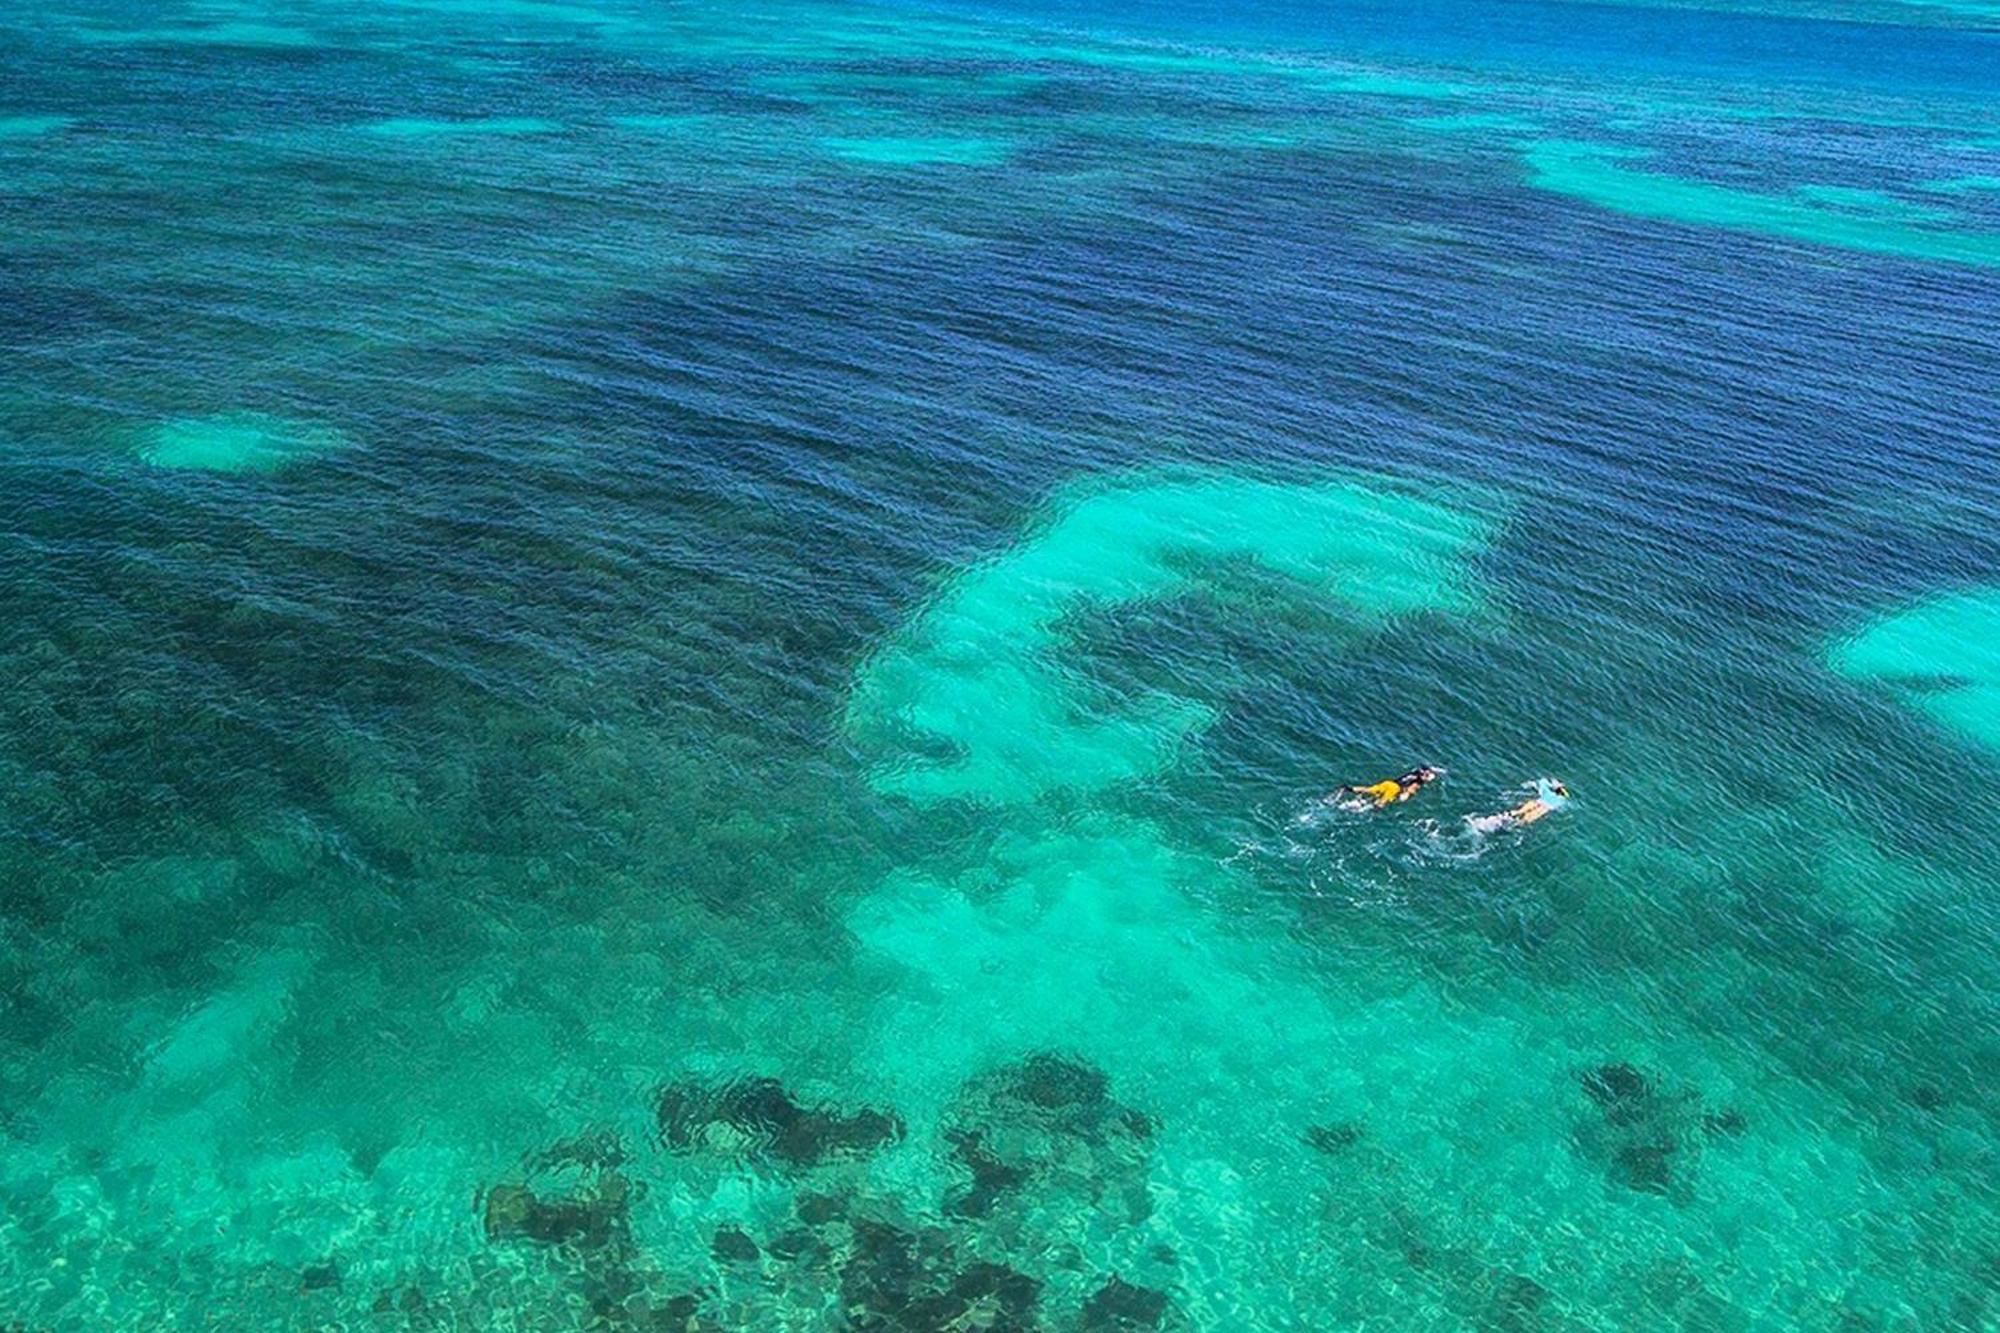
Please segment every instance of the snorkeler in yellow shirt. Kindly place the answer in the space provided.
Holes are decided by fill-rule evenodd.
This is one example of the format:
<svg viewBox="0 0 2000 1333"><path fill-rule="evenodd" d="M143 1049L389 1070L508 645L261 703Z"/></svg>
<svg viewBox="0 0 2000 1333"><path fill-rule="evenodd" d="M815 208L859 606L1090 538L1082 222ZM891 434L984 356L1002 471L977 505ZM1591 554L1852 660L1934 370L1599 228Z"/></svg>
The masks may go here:
<svg viewBox="0 0 2000 1333"><path fill-rule="evenodd" d="M1440 776L1442 770L1431 766L1422 766L1394 779L1388 779L1368 785L1344 785L1336 789L1334 796L1353 796L1370 803L1377 809L1407 800L1425 785Z"/></svg>

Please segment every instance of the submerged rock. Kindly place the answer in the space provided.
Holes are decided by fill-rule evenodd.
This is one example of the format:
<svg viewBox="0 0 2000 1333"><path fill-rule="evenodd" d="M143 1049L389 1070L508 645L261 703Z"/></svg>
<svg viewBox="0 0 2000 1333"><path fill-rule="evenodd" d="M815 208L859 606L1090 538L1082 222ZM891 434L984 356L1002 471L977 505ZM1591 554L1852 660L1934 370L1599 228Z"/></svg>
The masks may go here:
<svg viewBox="0 0 2000 1333"><path fill-rule="evenodd" d="M1015 1075L1016 1086L1023 1099L1049 1110L1074 1110L1088 1114L1100 1110L1109 1104L1109 1079L1093 1066L1052 1054L1041 1053L1030 1056L1021 1063Z"/></svg>
<svg viewBox="0 0 2000 1333"><path fill-rule="evenodd" d="M1133 1330L1158 1328L1168 1309L1169 1303L1166 1293L1126 1282L1114 1273L1103 1286L1085 1302L1082 1314L1082 1327L1086 1330Z"/></svg>
<svg viewBox="0 0 2000 1333"><path fill-rule="evenodd" d="M1308 1146L1321 1153L1330 1156L1339 1155L1357 1144L1363 1136L1363 1129L1359 1124L1349 1121L1342 1121L1308 1127L1303 1137Z"/></svg>
<svg viewBox="0 0 2000 1333"><path fill-rule="evenodd" d="M1118 1222L1137 1223L1151 1213L1146 1171L1156 1128L1150 1117L1115 1100L1107 1076L1094 1066L1065 1055L1037 1053L967 1082L943 1128L954 1159L969 1174L968 1186L945 1201L946 1213L957 1217L986 1218L1013 1197L1030 1191L1070 1196L1070 1210L1079 1202L1101 1213L1110 1209Z"/></svg>
<svg viewBox="0 0 2000 1333"><path fill-rule="evenodd" d="M1738 1135L1747 1125L1740 1112L1730 1109L1705 1113L1700 1108L1701 1094L1694 1089L1668 1090L1657 1077L1626 1062L1613 1062L1591 1068L1578 1075L1583 1095L1600 1112L1600 1120L1580 1126L1575 1139L1584 1154L1601 1162L1611 1182L1635 1192L1686 1199L1691 1173L1705 1137Z"/></svg>
<svg viewBox="0 0 2000 1333"><path fill-rule="evenodd" d="M755 1240L738 1228L726 1226L715 1231L711 1246L711 1252L717 1260L732 1263L756 1263L761 1257L762 1252Z"/></svg>
<svg viewBox="0 0 2000 1333"><path fill-rule="evenodd" d="M686 1083L670 1085L661 1092L657 1115L663 1141L670 1150L683 1153L708 1152L765 1159L790 1168L813 1167L836 1159L868 1155L904 1136L904 1125L896 1114L865 1107L850 1111L803 1104L775 1078L749 1077L714 1087Z"/></svg>
<svg viewBox="0 0 2000 1333"><path fill-rule="evenodd" d="M801 1221L810 1227L822 1226L845 1215L847 1210L846 1202L835 1196L810 1192L803 1192L795 1197L795 1210Z"/></svg>
<svg viewBox="0 0 2000 1333"><path fill-rule="evenodd" d="M813 1261L825 1254L825 1246L810 1230L800 1227L783 1232L770 1240L767 1249L771 1256L783 1262Z"/></svg>
<svg viewBox="0 0 2000 1333"><path fill-rule="evenodd" d="M1036 1327L1035 1312L1041 1286L1035 1279L1002 1264L962 1256L945 1232L933 1229L911 1230L881 1221L858 1219L854 1225L854 1247L840 1274L842 1304L848 1327L864 1333L887 1333L891 1330L985 1329L997 1333L1024 1333Z"/></svg>
<svg viewBox="0 0 2000 1333"><path fill-rule="evenodd" d="M665 1333L683 1333L697 1325L702 1297L695 1293L685 1293L675 1296L652 1311L651 1326Z"/></svg>
<svg viewBox="0 0 2000 1333"><path fill-rule="evenodd" d="M1025 1183L1031 1174L1026 1167L1008 1163L987 1150L978 1132L947 1131L947 1137L954 1145L954 1158L971 1172L972 1184L966 1192L947 1202L946 1211L951 1215L976 1218L988 1216L1001 1196Z"/></svg>
<svg viewBox="0 0 2000 1333"><path fill-rule="evenodd" d="M611 1242L615 1226L622 1221L622 1208L608 1208L598 1200L540 1199L524 1185L496 1185L487 1195L483 1226L490 1241L528 1240L551 1245L573 1244L586 1248L599 1248Z"/></svg>
<svg viewBox="0 0 2000 1333"><path fill-rule="evenodd" d="M1652 1082L1643 1072L1628 1064L1620 1062L1600 1066L1581 1075L1582 1086L1587 1097L1615 1122L1642 1114L1653 1093Z"/></svg>
<svg viewBox="0 0 2000 1333"><path fill-rule="evenodd" d="M1655 1141L1631 1144L1616 1149L1612 1157L1617 1169L1617 1178L1628 1188L1638 1191L1666 1195L1672 1182L1672 1158L1678 1146L1671 1138L1662 1138Z"/></svg>
<svg viewBox="0 0 2000 1333"><path fill-rule="evenodd" d="M539 1194L529 1184L509 1182L493 1186L484 1199L483 1221L487 1239L498 1242L525 1240L547 1245L569 1245L584 1249L601 1249L628 1236L629 1184L613 1170L603 1170L560 1193Z"/></svg>
<svg viewBox="0 0 2000 1333"><path fill-rule="evenodd" d="M1743 1133L1747 1128L1748 1122L1743 1113L1734 1108L1725 1108L1720 1111L1704 1113L1701 1119L1702 1128L1711 1135L1732 1137Z"/></svg>
<svg viewBox="0 0 2000 1333"><path fill-rule="evenodd" d="M1537 1328L1543 1308L1548 1304L1550 1292L1538 1282L1524 1275L1508 1272L1500 1275L1494 1290L1491 1307L1483 1324L1498 1333Z"/></svg>

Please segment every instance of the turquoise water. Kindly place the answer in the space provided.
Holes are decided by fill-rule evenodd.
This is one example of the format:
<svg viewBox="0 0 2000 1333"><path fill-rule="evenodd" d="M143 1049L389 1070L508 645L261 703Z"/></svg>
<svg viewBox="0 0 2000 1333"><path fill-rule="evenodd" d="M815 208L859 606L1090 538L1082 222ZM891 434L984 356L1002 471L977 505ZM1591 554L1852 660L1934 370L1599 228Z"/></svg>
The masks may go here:
<svg viewBox="0 0 2000 1333"><path fill-rule="evenodd" d="M200 3L57 2L0 21L0 1132L0 1319L34 1329L1990 1329L2000 1325L2000 910L2000 264L2000 46L1987 5L1861 0L1681 8L1479 0L1202 10L1098 4ZM1428 761L1444 778L1379 814L1326 797ZM1476 831L1548 775L1575 800L1529 827Z"/></svg>

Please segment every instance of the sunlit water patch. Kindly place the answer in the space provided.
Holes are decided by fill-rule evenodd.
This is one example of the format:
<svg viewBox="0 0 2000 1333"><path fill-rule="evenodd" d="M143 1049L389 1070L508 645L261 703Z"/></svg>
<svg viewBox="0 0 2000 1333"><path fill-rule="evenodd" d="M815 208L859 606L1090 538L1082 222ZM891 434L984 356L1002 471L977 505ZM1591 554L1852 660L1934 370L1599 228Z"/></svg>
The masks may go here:
<svg viewBox="0 0 2000 1333"><path fill-rule="evenodd" d="M1647 154L1602 144L1545 140L1525 149L1525 158L1536 185L1621 212L1678 223L1726 227L1853 250L1979 265L2000 265L2000 234L1930 225L1952 215L1880 194L1833 187L1801 187L1787 194L1768 193L1718 184L1635 165Z"/></svg>
<svg viewBox="0 0 2000 1333"><path fill-rule="evenodd" d="M868 137L832 136L820 140L823 147L836 156L851 162L887 167L937 165L981 166L1002 163L1008 154L1005 144L989 139L941 137Z"/></svg>
<svg viewBox="0 0 2000 1333"><path fill-rule="evenodd" d="M1360 632L1420 611L1462 612L1476 603L1467 563L1486 539L1481 521L1432 503L1355 485L1288 485L1226 476L1116 485L1063 500L1041 530L990 563L956 576L930 607L866 664L855 685L848 721L868 746L916 749L916 755L886 759L877 772L882 789L925 801L959 797L1002 803L1023 800L1060 787L1093 789L1154 772L1214 717L1210 703L1163 693L1119 700L1099 697L1061 657L1075 621L1132 603L1182 596L1230 561L1253 561L1294 583L1300 595L1334 598Z"/></svg>
<svg viewBox="0 0 2000 1333"><path fill-rule="evenodd" d="M14 116L0 116L0 140L13 139L27 139L50 134L68 127L74 123L73 118L57 115L18 115Z"/></svg>
<svg viewBox="0 0 2000 1333"><path fill-rule="evenodd" d="M141 28L79 27L75 37L84 42L113 46L181 46L278 50L311 49L318 41L316 34L304 28L249 20L227 20L213 23L192 23Z"/></svg>
<svg viewBox="0 0 2000 1333"><path fill-rule="evenodd" d="M528 117L494 117L481 119L447 120L416 118L398 118L381 121L367 126L369 132L386 137L400 139L424 139L482 135L523 135L556 133L562 125L550 120Z"/></svg>
<svg viewBox="0 0 2000 1333"><path fill-rule="evenodd" d="M2000 590L1980 589L1936 597L1890 616L1836 645L1830 654L1834 666L1846 676L1891 692L1893 696L1987 747L2000 749Z"/></svg>
<svg viewBox="0 0 2000 1333"><path fill-rule="evenodd" d="M138 455L148 464L158 468L234 473L275 472L302 461L329 453L344 444L341 434L328 426L256 412L233 412L213 416L181 418L160 423L148 433Z"/></svg>

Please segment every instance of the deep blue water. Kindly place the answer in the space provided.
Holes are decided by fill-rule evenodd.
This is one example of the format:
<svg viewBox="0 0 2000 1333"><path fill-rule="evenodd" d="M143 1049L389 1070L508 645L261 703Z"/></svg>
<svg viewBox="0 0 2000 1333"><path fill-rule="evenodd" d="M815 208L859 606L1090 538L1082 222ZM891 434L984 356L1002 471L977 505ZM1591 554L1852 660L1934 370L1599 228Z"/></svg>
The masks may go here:
<svg viewBox="0 0 2000 1333"><path fill-rule="evenodd" d="M1991 1328L2000 1315L1996 981L2000 699L2000 41L1979 4L1710 9L1503 2L1344 6L411 4L134 6L119 0L11 13L0 25L0 747L0 1316L31 1328ZM1445 778L1381 812L1326 798L1424 761ZM1480 832L1542 775L1565 779L1573 804L1531 825Z"/></svg>
<svg viewBox="0 0 2000 1333"><path fill-rule="evenodd" d="M1699 7L1555 0L1421 0L1403 5L1376 0L1330 5L1294 0L1257 0L1244 4L1149 4L1117 0L957 0L962 12L1140 34L1166 39L1251 40L1388 59L1520 68L1534 75L1743 77L1759 86L1811 82L1846 88L1986 94L2000 75L2000 11L1983 16L1891 0L1850 10L1790 3L1752 7Z"/></svg>

